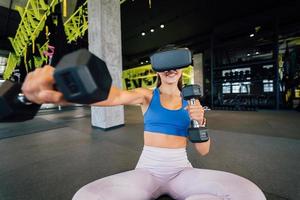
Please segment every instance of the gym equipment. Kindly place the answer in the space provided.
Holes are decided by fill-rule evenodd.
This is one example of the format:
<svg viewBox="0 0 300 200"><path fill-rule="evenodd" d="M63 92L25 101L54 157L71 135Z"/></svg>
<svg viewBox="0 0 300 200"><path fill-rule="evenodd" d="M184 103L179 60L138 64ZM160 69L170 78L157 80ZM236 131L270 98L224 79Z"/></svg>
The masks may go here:
<svg viewBox="0 0 300 200"><path fill-rule="evenodd" d="M234 82L234 74L231 70L231 72L229 72L229 74L230 80L229 78L230 82Z"/></svg>
<svg viewBox="0 0 300 200"><path fill-rule="evenodd" d="M18 122L28 120L33 118L36 114L40 108L41 105L35 104L28 101L24 96L25 95L20 94L21 88L21 84L12 82L13 81L6 81L1 85L0 90L0 122Z"/></svg>
<svg viewBox="0 0 300 200"><path fill-rule="evenodd" d="M231 79L229 72L226 72L225 75L225 81L223 82L229 82Z"/></svg>
<svg viewBox="0 0 300 200"><path fill-rule="evenodd" d="M245 81L244 72L245 71L240 71L238 76L238 80L242 82Z"/></svg>
<svg viewBox="0 0 300 200"><path fill-rule="evenodd" d="M248 70L246 70L245 73L244 78L245 76L245 80L249 80L251 77L250 71Z"/></svg>
<svg viewBox="0 0 300 200"><path fill-rule="evenodd" d="M93 103L107 99L112 83L112 79L105 62L90 52L86 49L81 49L66 55L58 62L54 75L55 80L57 89L63 93L66 100L74 103L85 104L89 104Z"/></svg>
<svg viewBox="0 0 300 200"><path fill-rule="evenodd" d="M55 86L59 91L63 93L65 99L70 102L82 104L89 104L104 100L108 97L112 82L111 76L104 61L100 59L86 49L81 49L64 56L57 64L54 74L56 84ZM23 94L20 94L21 90L21 84L11 82L6 80L0 88L0 122L17 122L32 119L38 111L41 105L34 104L27 100Z"/></svg>
<svg viewBox="0 0 300 200"><path fill-rule="evenodd" d="M208 132L206 127L201 127L201 125L195 120L191 120L191 126L188 130L189 135L188 136L189 140L194 143L198 143L205 142L209 140ZM184 87L183 86L182 92L183 98L188 101L188 102L190 105L194 105L197 98L198 100L201 96L201 89L199 85L188 85Z"/></svg>
<svg viewBox="0 0 300 200"><path fill-rule="evenodd" d="M192 58L190 50L187 48L175 48L173 49L164 51L160 51L156 53L153 54L150 58L153 70L159 72L167 71L177 69L183 68L189 66L192 62Z"/></svg>
<svg viewBox="0 0 300 200"><path fill-rule="evenodd" d="M233 81L235 82L239 82L239 72L237 71L235 71L233 77Z"/></svg>

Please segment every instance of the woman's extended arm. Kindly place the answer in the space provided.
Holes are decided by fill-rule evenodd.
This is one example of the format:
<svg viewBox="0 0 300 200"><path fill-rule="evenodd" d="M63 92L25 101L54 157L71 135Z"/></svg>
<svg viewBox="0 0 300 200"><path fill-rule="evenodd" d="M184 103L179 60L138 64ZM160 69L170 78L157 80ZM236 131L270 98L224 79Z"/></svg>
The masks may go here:
<svg viewBox="0 0 300 200"><path fill-rule="evenodd" d="M130 91L122 90L114 86L112 86L108 97L106 100L92 104L92 105L97 106L107 106L126 105L130 105L143 104L145 103L147 94L151 94L151 90L143 88L140 88L134 89Z"/></svg>
<svg viewBox="0 0 300 200"><path fill-rule="evenodd" d="M25 96L31 101L40 104L46 103L67 104L71 104L68 102L64 99L63 94L58 91L54 90L54 86L55 82L53 75L55 69L49 65L44 67L36 70L28 74L22 87L22 90ZM144 104L147 94L152 94L151 90L147 89L139 88L131 91L127 91L119 89L113 86L112 86L107 100L101 101L92 105L105 106L123 105Z"/></svg>

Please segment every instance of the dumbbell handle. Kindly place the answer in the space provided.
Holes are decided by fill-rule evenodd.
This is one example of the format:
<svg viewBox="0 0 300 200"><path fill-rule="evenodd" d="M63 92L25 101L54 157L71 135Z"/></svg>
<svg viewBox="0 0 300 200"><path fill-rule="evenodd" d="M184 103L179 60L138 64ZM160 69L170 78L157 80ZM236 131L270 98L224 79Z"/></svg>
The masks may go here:
<svg viewBox="0 0 300 200"><path fill-rule="evenodd" d="M191 120L191 127L196 128L202 127L201 126L198 121L194 120ZM190 105L195 105L196 104L196 100L197 99L193 98L189 100L188 101Z"/></svg>
<svg viewBox="0 0 300 200"><path fill-rule="evenodd" d="M25 105L32 105L33 103L27 99L25 95L21 93L19 93L17 97L18 101Z"/></svg>
<svg viewBox="0 0 300 200"><path fill-rule="evenodd" d="M27 99L27 98L23 93L19 93L17 97L16 97L19 102L25 105L29 105L36 104L34 103ZM57 91L57 88L55 83L53 86L53 89Z"/></svg>

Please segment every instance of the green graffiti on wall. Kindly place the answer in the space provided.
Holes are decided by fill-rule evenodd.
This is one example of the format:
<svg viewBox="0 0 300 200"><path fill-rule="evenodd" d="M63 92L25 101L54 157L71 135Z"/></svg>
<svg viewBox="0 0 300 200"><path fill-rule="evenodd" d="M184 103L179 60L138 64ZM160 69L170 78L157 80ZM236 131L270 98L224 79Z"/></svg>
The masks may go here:
<svg viewBox="0 0 300 200"><path fill-rule="evenodd" d="M24 59L25 67L27 72L31 68L36 67L40 67L48 58L42 53L48 49L48 41L43 45L37 44L38 50L40 55L33 57L34 62L27 62L26 55L28 47L32 45L34 53L35 41L36 39L44 28L47 17L54 11L56 5L60 3L63 0L52 0L50 4L46 4L44 0L29 0L24 8L20 7L16 7L21 17L21 21L17 30L16 34L14 38L9 38L10 41L14 50L9 56L6 68L3 75L4 79L9 79L13 72L16 66L19 65L22 58ZM87 9L87 0L83 5L78 8L64 24L65 32L69 43L76 41L79 37L83 37L85 33L88 28L88 23L87 18L88 14Z"/></svg>
<svg viewBox="0 0 300 200"><path fill-rule="evenodd" d="M88 28L88 19L87 0L83 5L78 8L72 15L64 24L64 28L67 38L68 43L74 42L79 38L84 36L86 31Z"/></svg>
<svg viewBox="0 0 300 200"><path fill-rule="evenodd" d="M25 8L19 7L17 6L16 8L19 13L21 17L21 21L17 30L16 34L14 38L9 38L10 41L14 50L14 52L9 55L7 66L3 75L4 79L8 79L11 75L16 67L20 62L21 57L24 57L24 63L27 63L26 59L26 51L28 46L32 45L34 53L34 47L35 47L34 43L36 39L44 28L47 17L53 11L55 7L61 0L53 0L47 5L44 0L28 0L27 4L26 4ZM26 64L26 69L28 72L28 67Z"/></svg>

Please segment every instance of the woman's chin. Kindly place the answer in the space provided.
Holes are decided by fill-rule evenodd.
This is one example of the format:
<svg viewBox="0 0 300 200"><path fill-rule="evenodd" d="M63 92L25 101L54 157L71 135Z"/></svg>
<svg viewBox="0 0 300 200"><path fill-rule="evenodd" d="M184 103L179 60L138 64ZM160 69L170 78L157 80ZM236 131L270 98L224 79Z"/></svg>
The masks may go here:
<svg viewBox="0 0 300 200"><path fill-rule="evenodd" d="M165 81L167 84L177 84L178 80L176 79L169 79Z"/></svg>

